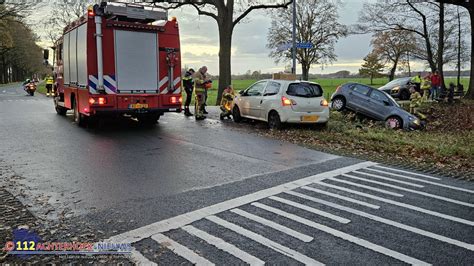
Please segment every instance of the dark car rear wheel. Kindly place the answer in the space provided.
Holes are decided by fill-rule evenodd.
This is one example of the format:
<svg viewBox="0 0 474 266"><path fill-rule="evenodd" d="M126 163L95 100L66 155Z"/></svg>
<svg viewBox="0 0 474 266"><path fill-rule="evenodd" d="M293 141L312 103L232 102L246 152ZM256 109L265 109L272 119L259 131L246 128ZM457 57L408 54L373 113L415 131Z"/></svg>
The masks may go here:
<svg viewBox="0 0 474 266"><path fill-rule="evenodd" d="M268 116L268 124L270 129L281 129L282 127L281 119L280 118L279 114L275 111L271 111Z"/></svg>
<svg viewBox="0 0 474 266"><path fill-rule="evenodd" d="M338 111L343 111L345 109L346 103L345 99L342 97L335 97L332 101L331 107L335 110Z"/></svg>
<svg viewBox="0 0 474 266"><path fill-rule="evenodd" d="M237 123L241 122L242 120L242 119L239 107L236 105L235 104L232 110L232 113L233 121Z"/></svg>
<svg viewBox="0 0 474 266"><path fill-rule="evenodd" d="M396 116L388 117L385 124L387 128L394 129L399 129L403 127L403 123L402 119Z"/></svg>

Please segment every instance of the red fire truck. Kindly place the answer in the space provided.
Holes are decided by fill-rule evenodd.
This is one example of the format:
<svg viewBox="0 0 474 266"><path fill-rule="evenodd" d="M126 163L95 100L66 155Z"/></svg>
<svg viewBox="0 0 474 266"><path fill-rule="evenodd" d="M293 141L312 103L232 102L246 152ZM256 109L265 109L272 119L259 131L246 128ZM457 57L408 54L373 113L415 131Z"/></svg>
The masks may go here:
<svg viewBox="0 0 474 266"><path fill-rule="evenodd" d="M175 18L168 20L167 11L150 10L141 6L109 4L103 2L90 8L83 17L67 26L55 49L57 65L55 69L56 81L56 94L54 100L55 108L58 114L65 115L67 110L74 110L74 120L78 125L85 126L91 119L109 115L120 115L127 114L141 122L149 124L155 123L164 112L181 112L181 76L180 45L178 24Z"/></svg>

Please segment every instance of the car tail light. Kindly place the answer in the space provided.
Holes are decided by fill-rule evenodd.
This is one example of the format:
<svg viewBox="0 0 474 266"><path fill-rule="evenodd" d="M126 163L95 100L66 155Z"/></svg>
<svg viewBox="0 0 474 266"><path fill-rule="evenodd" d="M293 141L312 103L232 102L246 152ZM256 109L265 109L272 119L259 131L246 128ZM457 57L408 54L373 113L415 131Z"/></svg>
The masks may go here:
<svg viewBox="0 0 474 266"><path fill-rule="evenodd" d="M179 97L179 103L182 103L182 97Z"/></svg>
<svg viewBox="0 0 474 266"><path fill-rule="evenodd" d="M282 105L283 106L287 106L296 105L296 102L295 101L284 96L281 97Z"/></svg>
<svg viewBox="0 0 474 266"><path fill-rule="evenodd" d="M324 100L321 100L320 105L323 106L327 107L329 105L327 100L326 99L322 99Z"/></svg>
<svg viewBox="0 0 474 266"><path fill-rule="evenodd" d="M107 102L106 98L102 97L99 97L98 99L98 103L99 105L103 105L107 103Z"/></svg>
<svg viewBox="0 0 474 266"><path fill-rule="evenodd" d="M94 98L89 98L89 104L91 104L91 105L95 103L96 102Z"/></svg>

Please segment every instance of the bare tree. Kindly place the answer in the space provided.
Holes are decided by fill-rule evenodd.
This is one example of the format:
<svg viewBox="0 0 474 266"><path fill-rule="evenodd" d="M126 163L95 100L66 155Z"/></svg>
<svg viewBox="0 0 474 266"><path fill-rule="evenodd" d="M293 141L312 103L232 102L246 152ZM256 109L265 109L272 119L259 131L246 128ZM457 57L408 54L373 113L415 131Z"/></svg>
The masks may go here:
<svg viewBox="0 0 474 266"><path fill-rule="evenodd" d="M338 18L338 13L337 6L341 1L321 0L297 1L297 21L296 30L297 42L302 43L311 43L313 48L298 49L296 56L298 61L302 67L302 80L308 80L309 70L312 65L319 64L323 65L328 64L336 60L336 55L334 51L334 46L339 39L347 34L347 27L337 22ZM292 10L281 10L272 14L272 23L267 38L268 42L267 47L271 49L270 57L274 58L276 63L283 61L289 61L292 55L291 50L287 44L291 43L292 15Z"/></svg>
<svg viewBox="0 0 474 266"><path fill-rule="evenodd" d="M386 62L384 64L390 64L389 71L389 81L393 80L398 66L408 64L408 60L407 56L408 52L414 49L413 39L413 35L399 30L391 30L391 31L375 33L371 42L373 48L373 52Z"/></svg>
<svg viewBox="0 0 474 266"><path fill-rule="evenodd" d="M470 81L468 90L465 96L465 97L470 99L474 99L474 30L471 29L474 25L474 2L472 1L447 0L436 0L436 1L459 6L466 8L469 13L470 18L471 38L471 56L470 77Z"/></svg>
<svg viewBox="0 0 474 266"><path fill-rule="evenodd" d="M286 8L293 0L280 0L272 2L264 0L243 0L239 1L231 0L154 0L155 5L167 9L175 9L186 5L194 7L199 15L209 16L216 21L218 26L219 36L219 85L217 103L220 103L223 91L225 87L231 84L231 51L233 30L237 24L253 11L261 9L282 8ZM165 2L168 4L162 5L158 4L158 2Z"/></svg>

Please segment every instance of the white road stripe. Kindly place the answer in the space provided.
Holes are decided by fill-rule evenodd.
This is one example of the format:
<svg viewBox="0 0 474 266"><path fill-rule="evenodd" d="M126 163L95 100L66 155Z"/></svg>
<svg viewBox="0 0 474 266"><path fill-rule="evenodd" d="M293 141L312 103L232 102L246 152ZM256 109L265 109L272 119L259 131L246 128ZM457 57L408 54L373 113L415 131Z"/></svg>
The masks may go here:
<svg viewBox="0 0 474 266"><path fill-rule="evenodd" d="M384 173L390 175L399 177L424 183L447 188L455 190L457 190L470 193L474 193L474 190L465 189L463 188L446 185L421 179L417 178L410 177L403 175L397 174L379 170L368 168L367 168L364 170L375 171L373 172ZM363 172L355 171L353 172L361 173Z"/></svg>
<svg viewBox="0 0 474 266"><path fill-rule="evenodd" d="M305 242L311 242L314 238L305 234L299 232L285 226L279 224L275 222L265 219L261 217L247 212L240 209L232 209L230 211L244 217L264 225L274 229Z"/></svg>
<svg viewBox="0 0 474 266"><path fill-rule="evenodd" d="M361 216L375 221L394 226L395 227L415 233L438 240L470 250L474 251L474 245L470 244L443 236L427 231L414 227L380 217L367 213L348 207L347 207L323 200L292 191L286 192L286 193L322 204L341 210Z"/></svg>
<svg viewBox="0 0 474 266"><path fill-rule="evenodd" d="M342 174L342 175L350 178L381 185L393 188L404 191L410 192L416 194L422 195L428 197L437 199L453 203L470 207L474 207L474 204L464 202L445 197L432 194L420 191L418 191L397 186L380 182L378 182L371 180L354 176L347 174Z"/></svg>
<svg viewBox="0 0 474 266"><path fill-rule="evenodd" d="M186 213L164 220L153 223L124 233L111 237L106 241L117 243L134 243L157 233L166 232L170 230L179 228L183 226L204 218L207 216L212 215L244 205L271 196L276 195L284 191L294 189L303 186L308 185L321 180L362 168L374 165L376 163L370 162L363 162L357 164L322 173L293 181L276 186L239 197L222 202L190 212Z"/></svg>
<svg viewBox="0 0 474 266"><path fill-rule="evenodd" d="M349 241L363 247L394 258L407 263L418 265L428 265L428 263L424 262L389 249L383 247L365 240L348 234L321 224L312 221L281 210L276 208L272 207L256 202L257 203L252 203L252 205L265 210L276 214L300 223L316 229L327 233L339 238Z"/></svg>
<svg viewBox="0 0 474 266"><path fill-rule="evenodd" d="M425 186L421 185L412 183L399 180L386 177L369 173L362 172L358 171L353 171L352 173L362 174L363 175L372 177L396 183L402 184L419 188L423 188Z"/></svg>
<svg viewBox="0 0 474 266"><path fill-rule="evenodd" d="M316 183L316 184L336 189L358 195L384 202L401 207L417 211L423 213L435 216L449 220L469 225L474 226L474 222L468 220L437 212L429 210L415 206L383 198L369 194L357 191L342 187L340 187L325 183L321 182ZM305 186L304 185L303 189L314 190L314 188Z"/></svg>
<svg viewBox="0 0 474 266"><path fill-rule="evenodd" d="M440 178L434 177L428 175L416 173L408 171L397 169L389 167L387 167L379 165L375 165L371 167L374 167L382 169L390 170L398 172L403 173L409 174L422 177L428 178L436 180L441 180Z"/></svg>
<svg viewBox="0 0 474 266"><path fill-rule="evenodd" d="M206 219L235 232L241 235L261 244L271 249L291 258L298 261L308 265L324 265L324 264L296 251L284 246L253 232L246 229L235 224L231 223L216 216L210 216L205 218Z"/></svg>
<svg viewBox="0 0 474 266"><path fill-rule="evenodd" d="M132 251L131 256L131 258L134 264L137 265L141 266L144 265L148 266L149 265L155 266L158 264L149 260L134 248Z"/></svg>
<svg viewBox="0 0 474 266"><path fill-rule="evenodd" d="M364 188L368 190L370 190L386 194L399 197L403 197L403 195L401 194L385 190L372 187L356 183L340 179L334 178L328 178L328 180L337 181L335 182L343 183L354 186Z"/></svg>
<svg viewBox="0 0 474 266"><path fill-rule="evenodd" d="M378 209L381 207L376 205L361 201L348 197L333 193L307 186L300 187L303 189L309 190L314 192L330 196L336 198L340 199L354 203L364 206L374 209Z"/></svg>
<svg viewBox="0 0 474 266"><path fill-rule="evenodd" d="M150 237L154 240L159 243L163 246L169 249L176 254L184 258L190 262L197 265L214 265L213 263L200 256L191 250L184 246L178 243L173 240L162 234L157 234Z"/></svg>
<svg viewBox="0 0 474 266"><path fill-rule="evenodd" d="M203 240L219 249L224 251L230 254L251 265L264 265L265 262L254 256L240 249L235 246L224 241L224 240L209 234L192 226L188 225L181 228L190 234L195 236Z"/></svg>
<svg viewBox="0 0 474 266"><path fill-rule="evenodd" d="M268 198L297 208L325 217L345 224L350 223L350 220L345 218L322 211L302 204L282 198L276 196L272 196Z"/></svg>

